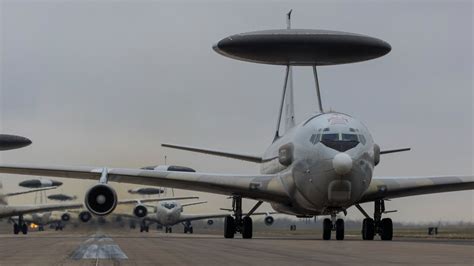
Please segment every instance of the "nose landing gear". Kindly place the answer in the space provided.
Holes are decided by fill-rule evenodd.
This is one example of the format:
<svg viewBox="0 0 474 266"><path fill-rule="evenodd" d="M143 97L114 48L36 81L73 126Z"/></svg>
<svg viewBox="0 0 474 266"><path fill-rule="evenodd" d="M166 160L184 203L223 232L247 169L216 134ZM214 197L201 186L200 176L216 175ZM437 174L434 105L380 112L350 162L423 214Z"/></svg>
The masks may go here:
<svg viewBox="0 0 474 266"><path fill-rule="evenodd" d="M337 219L336 221L336 214L334 213L332 214L331 215L331 219L327 218L323 220L323 239L326 240L330 240L332 231L336 231L336 240L343 240L345 232L344 221L343 219Z"/></svg>

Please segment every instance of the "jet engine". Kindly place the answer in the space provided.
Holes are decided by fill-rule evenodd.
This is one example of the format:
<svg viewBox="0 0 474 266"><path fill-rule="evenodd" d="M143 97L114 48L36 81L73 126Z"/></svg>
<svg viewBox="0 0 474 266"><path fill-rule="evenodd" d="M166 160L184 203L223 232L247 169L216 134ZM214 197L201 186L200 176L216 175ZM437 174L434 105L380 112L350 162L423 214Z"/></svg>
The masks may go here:
<svg viewBox="0 0 474 266"><path fill-rule="evenodd" d="M265 217L264 221L265 225L270 226L274 223L274 218L271 216L269 215Z"/></svg>
<svg viewBox="0 0 474 266"><path fill-rule="evenodd" d="M207 221L208 226L209 225L210 226L214 224L214 221L210 219Z"/></svg>
<svg viewBox="0 0 474 266"><path fill-rule="evenodd" d="M92 217L91 213L87 211L82 211L81 213L80 211L79 218L82 222L88 222Z"/></svg>
<svg viewBox="0 0 474 266"><path fill-rule="evenodd" d="M133 210L133 214L137 217L142 218L146 216L148 212L147 208L146 207L146 206L140 204L136 206Z"/></svg>
<svg viewBox="0 0 474 266"><path fill-rule="evenodd" d="M114 189L106 184L101 183L94 186L88 190L85 196L85 204L88 210L93 214L99 216L104 216L111 213L116 207L118 202L116 193Z"/></svg>
<svg viewBox="0 0 474 266"><path fill-rule="evenodd" d="M69 213L63 213L61 216L61 220L65 222L69 221L70 219L71 218Z"/></svg>

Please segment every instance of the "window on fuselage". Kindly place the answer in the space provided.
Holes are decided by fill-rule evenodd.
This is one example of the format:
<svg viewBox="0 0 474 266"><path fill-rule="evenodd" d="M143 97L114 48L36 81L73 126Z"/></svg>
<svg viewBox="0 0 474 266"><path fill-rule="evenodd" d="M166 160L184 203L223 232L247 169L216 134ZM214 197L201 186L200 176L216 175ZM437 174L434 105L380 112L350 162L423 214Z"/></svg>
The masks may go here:
<svg viewBox="0 0 474 266"><path fill-rule="evenodd" d="M343 133L342 136L342 140L345 141L357 141L358 143L359 139L358 141L358 136L355 134L347 134Z"/></svg>
<svg viewBox="0 0 474 266"><path fill-rule="evenodd" d="M357 135L356 134L346 133L338 134L340 133L325 133L327 134L323 134L321 139L321 143L330 148L336 150L340 152L344 152L351 149L355 147L359 144L359 139Z"/></svg>
<svg viewBox="0 0 474 266"><path fill-rule="evenodd" d="M339 140L339 134L337 133L326 133L322 135L322 137L321 141L335 141Z"/></svg>

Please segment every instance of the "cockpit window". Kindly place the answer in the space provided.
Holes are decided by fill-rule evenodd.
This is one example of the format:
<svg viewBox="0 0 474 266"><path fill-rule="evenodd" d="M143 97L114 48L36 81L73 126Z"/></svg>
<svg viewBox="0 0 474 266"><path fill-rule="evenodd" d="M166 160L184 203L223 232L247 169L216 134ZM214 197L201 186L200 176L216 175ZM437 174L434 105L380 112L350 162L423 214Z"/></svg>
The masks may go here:
<svg viewBox="0 0 474 266"><path fill-rule="evenodd" d="M320 140L325 141L330 141L339 140L339 134L337 133L327 133L322 135L322 139Z"/></svg>
<svg viewBox="0 0 474 266"><path fill-rule="evenodd" d="M367 144L366 143L366 140L364 136L365 135L360 134L359 137L360 140L363 145Z"/></svg>
<svg viewBox="0 0 474 266"><path fill-rule="evenodd" d="M321 139L321 143L328 147L341 152L344 152L351 149L355 147L359 144L359 139L357 135L356 134L346 133L339 134L337 133L325 133L327 134L323 134Z"/></svg>
<svg viewBox="0 0 474 266"><path fill-rule="evenodd" d="M358 136L355 134L344 134L343 132L342 136L342 140L345 141L358 141Z"/></svg>
<svg viewBox="0 0 474 266"><path fill-rule="evenodd" d="M173 203L163 203L162 206L168 209L172 209L176 207L177 206Z"/></svg>

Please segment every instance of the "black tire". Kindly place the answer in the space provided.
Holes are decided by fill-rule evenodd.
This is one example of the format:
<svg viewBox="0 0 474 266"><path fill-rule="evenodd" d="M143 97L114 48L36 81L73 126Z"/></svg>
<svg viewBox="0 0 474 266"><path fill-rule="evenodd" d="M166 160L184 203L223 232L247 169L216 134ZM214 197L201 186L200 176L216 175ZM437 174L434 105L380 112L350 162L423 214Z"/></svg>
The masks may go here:
<svg viewBox="0 0 474 266"><path fill-rule="evenodd" d="M323 220L323 240L329 240L331 239L332 223L330 219L327 218Z"/></svg>
<svg viewBox="0 0 474 266"><path fill-rule="evenodd" d="M169 228L169 233L172 233L172 227Z"/></svg>
<svg viewBox="0 0 474 266"><path fill-rule="evenodd" d="M224 222L224 237L227 238L234 238L235 232L235 221L233 217L231 216L226 216Z"/></svg>
<svg viewBox="0 0 474 266"><path fill-rule="evenodd" d="M342 219L337 219L336 222L336 239L339 240L344 240L344 220Z"/></svg>
<svg viewBox="0 0 474 266"><path fill-rule="evenodd" d="M185 225L184 230L184 234L188 233L188 229Z"/></svg>
<svg viewBox="0 0 474 266"><path fill-rule="evenodd" d="M363 220L362 231L362 236L363 240L373 240L375 235L375 227L374 220L370 218L367 218Z"/></svg>
<svg viewBox="0 0 474 266"><path fill-rule="evenodd" d="M143 232L144 230L144 226L140 226L140 232Z"/></svg>
<svg viewBox="0 0 474 266"><path fill-rule="evenodd" d="M28 227L26 223L24 223L21 227L21 231L25 236L28 232Z"/></svg>
<svg viewBox="0 0 474 266"><path fill-rule="evenodd" d="M18 224L14 224L13 227L13 232L15 235L19 234L20 230L20 228Z"/></svg>
<svg viewBox="0 0 474 266"><path fill-rule="evenodd" d="M145 232L147 232L148 234L149 230L149 226L145 226L144 228Z"/></svg>
<svg viewBox="0 0 474 266"><path fill-rule="evenodd" d="M189 229L189 233L192 234L193 234L193 227L190 227Z"/></svg>
<svg viewBox="0 0 474 266"><path fill-rule="evenodd" d="M242 237L245 239L251 239L253 234L252 221L251 217L247 216L246 216L244 217L243 218Z"/></svg>
<svg viewBox="0 0 474 266"><path fill-rule="evenodd" d="M393 236L393 224L391 219L389 218L386 218L382 219L380 224L381 228L381 233L380 235L382 240L392 240Z"/></svg>

